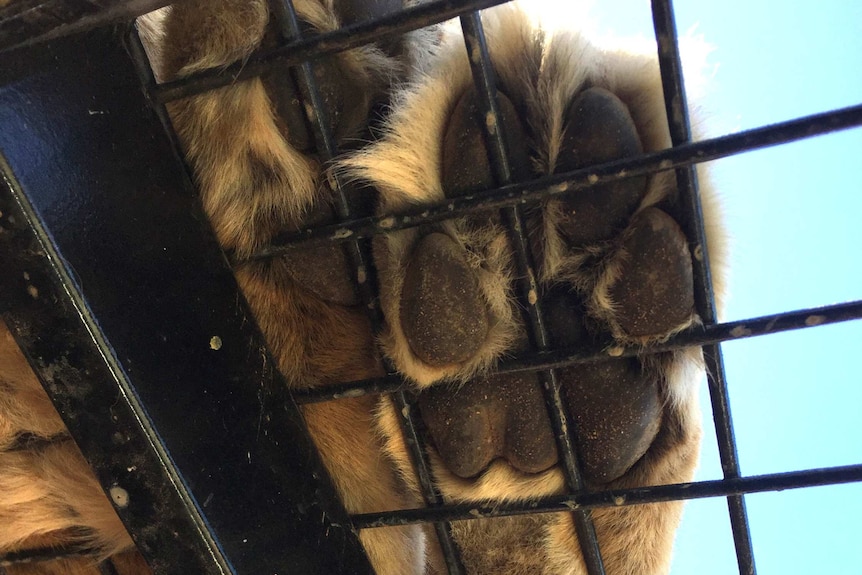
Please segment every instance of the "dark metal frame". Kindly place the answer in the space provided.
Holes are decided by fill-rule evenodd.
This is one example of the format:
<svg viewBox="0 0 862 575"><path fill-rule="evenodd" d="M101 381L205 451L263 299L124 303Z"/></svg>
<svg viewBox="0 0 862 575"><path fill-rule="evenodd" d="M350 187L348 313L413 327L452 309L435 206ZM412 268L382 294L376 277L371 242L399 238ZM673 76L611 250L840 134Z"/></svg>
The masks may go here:
<svg viewBox="0 0 862 575"><path fill-rule="evenodd" d="M412 404L401 379L394 374L320 390L296 391L292 397L298 403L335 400L367 393L391 392L400 410L427 508L347 517L332 501L322 503L332 518L315 544L339 558L349 573L368 572L352 530L433 521L452 574L464 573L449 532L449 521L541 512L572 511L590 575L605 573L589 512L593 508L715 496L727 497L740 575L756 573L743 493L862 481L862 465L749 477L741 476L719 342L862 318L862 301L722 324L717 323L694 164L862 124L862 105L695 143L691 139L671 0L652 0L653 16L673 148L525 183L512 183L503 134L485 134L497 188L484 193L465 196L417 213L390 217L353 218L346 199L349 190L341 181L335 186L337 223L281 236L255 258L273 258L297 243L346 242L354 273L373 278L367 240L372 236L487 209L499 209L510 230L521 282L519 292L534 351L501 364L500 371L540 371L569 487L568 494L521 503L486 506L444 505L430 478L421 433L412 417ZM705 256L695 260L696 305L703 324L646 351L650 353L694 345L703 346L724 480L591 493L584 491L566 419L554 370L570 364L644 353L643 349L556 350L547 343L540 306L527 296L537 285L522 229L519 205L598 184L666 169L676 169L691 249ZM173 522L184 535L184 547L147 529L147 510L119 510L153 567L177 573L176 551L191 557L182 572L249 573L262 566L249 559L228 527L209 515L206 499L176 443L171 444L172 425L158 421L159 407L143 401L151 384L139 380L125 354L128 345L109 317L97 313L102 295L82 288L74 254L80 240L68 238L59 222L44 214L50 202L40 187L48 182L14 176L20 166L11 161L4 165L7 193L20 220L12 242L0 242L3 261L8 269L45 269L45 284L57 291L49 305L36 305L20 295L21 285L3 285L13 303L2 311L106 488L116 484L119 468L135 457L151 466L141 497L167 497L173 504L160 507L162 525ZM240 63L157 86L133 29L127 37L130 62L115 64L127 74L133 69L144 92L135 105L148 101L149 109L135 111L150 138L159 140L160 153L178 166L176 140L163 104L261 73L273 66L295 66L301 92L316 110L313 126L319 155L326 160L337 154L312 71L313 58L460 15L468 50L478 48L482 58L472 66L476 89L485 112L497 115L495 80L477 11L505 0L437 1L321 36L302 37L290 0L273 3L284 45ZM128 426L130 449L118 451L97 438L103 423L81 424L82 415L99 405L98 393L76 403L71 392L47 381L46 368L58 365L45 360L44 332L63 324L79 345L77 360L91 370L110 368L101 391L125 389L119 416ZM260 337L242 326L220 327L220 333L236 333L251 344L230 358L236 362L235 379L253 374L268 381L259 409L238 413L237 418L284 413L286 420L269 431L283 440L301 438L295 454L267 453L267 466L281 458L315 459L292 402L279 389L280 381L265 353L262 368L241 355L261 350ZM212 308L220 313L234 312L242 323L248 314L229 299L238 296L208 232L198 227L182 238L209 255L203 258L187 257L183 262L197 270L216 270L226 287L212 300L229 306ZM294 508L319 505L321 491L333 495L317 461L306 471L316 479L312 490L282 498L282 504ZM356 282L377 330L382 320L372 281ZM168 169L168 186L189 192L188 179L175 169ZM300 481L285 465L278 465L272 480ZM89 25L101 24L115 17L106 12L89 17ZM199 213L189 194L182 197L188 214ZM96 50L94 40L84 40L72 48ZM307 512L295 517L304 530L309 525ZM19 53L38 59L39 45ZM8 156L10 143L0 138L0 149ZM49 353L64 354L58 340ZM152 132L157 117L165 133ZM86 36L104 41L97 29ZM1 564L22 557L0 557ZM296 536L285 528L280 537ZM252 391L240 385L239 395ZM0 50L5 39L0 25ZM266 566L286 565L276 560Z"/></svg>

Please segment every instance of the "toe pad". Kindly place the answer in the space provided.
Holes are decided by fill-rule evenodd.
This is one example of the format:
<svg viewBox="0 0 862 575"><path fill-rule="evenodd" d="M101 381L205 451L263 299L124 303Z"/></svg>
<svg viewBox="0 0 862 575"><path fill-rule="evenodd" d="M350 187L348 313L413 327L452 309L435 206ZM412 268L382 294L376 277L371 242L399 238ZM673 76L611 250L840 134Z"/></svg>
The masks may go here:
<svg viewBox="0 0 862 575"><path fill-rule="evenodd" d="M401 324L408 343L414 354L422 361L431 366L442 366L460 363L474 356L485 341L489 327L488 315L476 275L466 262L466 251L447 235L434 232L421 239L414 250L406 271L401 298Z"/></svg>
<svg viewBox="0 0 862 575"><path fill-rule="evenodd" d="M625 335L632 337L647 337L668 334L686 324L692 318L694 303L692 263L685 236L679 226L668 214L657 208L649 208L637 214L621 247L628 254L620 270L619 278L610 289L610 295L615 304L615 320Z"/></svg>
<svg viewBox="0 0 862 575"><path fill-rule="evenodd" d="M556 172L568 171L640 154L643 149L636 127L627 107L617 96L602 88L589 88L580 94L572 103L566 116L566 125L555 169ZM557 225L572 247L609 239L624 226L626 221L636 209L644 193L646 185L646 177L636 177L580 191L561 200L565 216Z"/></svg>

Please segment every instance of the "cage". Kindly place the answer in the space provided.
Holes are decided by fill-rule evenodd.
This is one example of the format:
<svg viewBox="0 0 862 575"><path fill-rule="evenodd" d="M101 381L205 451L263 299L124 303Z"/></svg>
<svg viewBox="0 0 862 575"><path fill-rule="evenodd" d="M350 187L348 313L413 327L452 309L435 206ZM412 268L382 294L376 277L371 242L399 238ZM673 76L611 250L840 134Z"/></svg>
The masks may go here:
<svg viewBox="0 0 862 575"><path fill-rule="evenodd" d="M740 470L719 343L860 318L862 305L859 301L724 323L717 323L707 259L695 271L697 309L704 323L648 351L704 346L714 424L724 479L626 490L586 492L572 443L554 369L603 357L604 350L551 349L545 342L542 311L521 292L536 345L533 352L501 363L499 372L540 371L549 379L547 401L571 492L518 504L446 505L432 483L410 393L398 375L288 393L238 293L228 257L221 253L201 212L164 104L276 68L294 67L318 117L321 95L308 60L449 19L459 17L468 49L481 53L472 69L484 114L498 117L495 83L477 10L504 3L500 0L436 0L323 35L302 35L290 0L277 3L273 13L288 40L239 63L162 84L156 83L132 19L167 3L158 1L90 2L24 0L0 6L2 130L0 134L4 179L0 207L3 316L147 560L156 573L264 573L292 567L293 572L370 573L355 530L422 522L433 523L451 574L464 573L448 529L450 521L569 510L576 516L580 543L591 575L605 573L589 510L594 508L706 497L726 497L740 574L755 573L755 560L745 506L744 494L862 480L862 464L746 477ZM692 142L673 11L670 0L652 0L652 10L673 148L529 183L510 183L501 134L488 134L500 188L400 217L395 225L382 216L356 217L342 193L337 223L283 234L258 257L273 257L300 243L344 242L355 268L370 269L368 238L481 210L498 209L507 212L522 277L535 277L519 220L519 205L640 174L674 169L688 216L687 236L694 246L705 243L693 164L862 125L862 106L854 106L716 138ZM337 400L368 393L390 393L399 407L427 506L418 509L348 516L339 503L300 417L297 404ZM0 566L89 554L89 549L39 549L20 551L0 557ZM323 121L315 136L324 157L338 153ZM366 284L358 285L362 299L374 308L376 293ZM635 348L616 351L624 356L643 352ZM107 574L115 569L109 560L100 567Z"/></svg>

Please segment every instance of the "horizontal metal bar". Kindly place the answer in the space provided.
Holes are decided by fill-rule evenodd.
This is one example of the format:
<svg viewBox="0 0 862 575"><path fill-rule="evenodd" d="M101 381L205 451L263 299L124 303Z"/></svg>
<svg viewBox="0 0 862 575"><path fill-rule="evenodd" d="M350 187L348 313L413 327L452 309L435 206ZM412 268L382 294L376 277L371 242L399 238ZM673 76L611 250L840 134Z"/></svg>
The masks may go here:
<svg viewBox="0 0 862 575"><path fill-rule="evenodd" d="M706 326L700 326L676 335L665 342L647 347L618 347L571 350L552 350L514 358L503 362L495 369L495 373L508 373L565 367L573 364L606 361L610 359L665 352L686 347L707 345L727 341L731 341L848 321L862 319L862 300L794 311ZM397 374L383 377L349 382L324 388L293 391L293 398L298 403L309 403L355 397L370 393L392 392L403 388L403 381Z"/></svg>
<svg viewBox="0 0 862 575"><path fill-rule="evenodd" d="M0 8L0 52L16 47L28 45L69 34L127 20L168 5L171 0L132 0L128 1L106 0L16 0Z"/></svg>
<svg viewBox="0 0 862 575"><path fill-rule="evenodd" d="M510 0L438 0L386 15L375 20L344 27L328 33L295 40L275 49L254 54L248 58L230 65L211 69L160 85L153 92L158 101L166 102L190 96L260 75L275 64L285 67L294 66L323 55L339 52L451 19L472 10L480 10L504 3Z"/></svg>
<svg viewBox="0 0 862 575"><path fill-rule="evenodd" d="M862 104L684 145L653 153L538 179L532 182L513 184L448 200L443 203L402 214L361 218L337 224L306 229L299 232L278 235L268 247L255 254L251 259L266 259L285 254L299 245L349 241L441 221L462 215L536 201L601 184L608 183L694 163L707 162L741 153L821 135L862 125Z"/></svg>
<svg viewBox="0 0 862 575"><path fill-rule="evenodd" d="M475 504L463 504L434 508L420 508L393 512L352 515L353 526L359 529L372 528L446 520L452 521L499 517L537 513L568 512L579 509L592 509L684 500L688 500L793 489L862 482L862 464L855 465L698 482L586 493L571 495L547 497L511 503Z"/></svg>

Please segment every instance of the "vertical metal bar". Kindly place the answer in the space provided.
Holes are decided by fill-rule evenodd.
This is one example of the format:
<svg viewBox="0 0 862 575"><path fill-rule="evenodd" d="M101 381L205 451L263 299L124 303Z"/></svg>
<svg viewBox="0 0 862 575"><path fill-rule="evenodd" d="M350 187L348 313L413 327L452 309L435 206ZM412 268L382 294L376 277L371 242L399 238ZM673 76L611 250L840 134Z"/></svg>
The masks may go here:
<svg viewBox="0 0 862 575"><path fill-rule="evenodd" d="M674 146L691 142L691 133L672 0L652 0L652 10L671 139ZM704 323L713 325L717 320L701 202L699 198L697 176L693 166L676 170L680 202L686 216L683 225L694 255L695 298L697 309ZM740 471L722 355L720 345L704 346L703 351L707 368L707 375L721 463L725 478L735 479L740 477ZM750 532L744 498L739 495L728 496L728 505L740 575L754 575L756 570Z"/></svg>
<svg viewBox="0 0 862 575"><path fill-rule="evenodd" d="M125 44L137 73L144 96L155 113L170 143L177 160L183 167L188 183L193 183L192 171L182 151L182 147L164 102L158 101L154 96L157 84L149 59L140 37L136 23L132 21L127 31Z"/></svg>
<svg viewBox="0 0 862 575"><path fill-rule="evenodd" d="M413 403L404 391L392 394L405 438L426 504L432 507L444 504L442 497L433 485L423 437L417 430L417 424L413 418ZM318 154L323 162L331 161L337 154L337 147L330 130L329 118L314 75L313 62L305 61L296 68L298 83L303 96L310 105L304 107L312 126ZM376 276L369 251L368 242L351 241L346 243L347 253L353 274L354 285L366 306L375 333L380 333L383 321L376 286ZM294 41L302 39L296 11L291 0L278 0L271 2L272 12L283 40ZM451 534L451 525L447 522L436 522L434 526L450 575L461 575L465 572L460 559L460 554ZM350 190L334 173L330 179L335 200L336 217L341 221L349 220L352 214L347 195ZM391 372L391 366L386 364L387 371Z"/></svg>
<svg viewBox="0 0 862 575"><path fill-rule="evenodd" d="M313 130L317 152L323 164L330 162L337 153L337 147L329 127L330 123L327 110L319 90L315 76L312 62L306 60L295 69L298 79L303 98L311 105L304 106ZM350 262L355 286L366 303L377 302L377 297L372 282L366 281L371 269L370 258L359 242L346 242L347 254ZM272 12L283 40L294 40L302 37L295 9L291 0L277 0L271 2ZM345 187L334 173L330 179L334 196L336 216L340 221L350 219L351 211ZM376 314L372 319L376 322L380 322L380 316ZM291 73L288 69L283 73Z"/></svg>
<svg viewBox="0 0 862 575"><path fill-rule="evenodd" d="M496 83L480 16L476 11L460 18L476 89L487 121L482 124L490 162L497 184L502 186L513 182L504 134L506 128L501 121L497 99ZM524 230L524 217L519 205L500 210L510 236L520 280L518 284L520 302L523 307L529 336L532 344L539 352L548 349L547 333L544 325L534 264ZM574 426L567 416L560 392L560 384L553 369L539 374L569 488L577 492L583 491L586 487L580 471L572 435ZM604 575L604 567L590 511L576 509L573 513L581 550L590 575ZM497 126L496 130L489 130L488 125Z"/></svg>
<svg viewBox="0 0 862 575"><path fill-rule="evenodd" d="M419 432L418 424L421 420L413 417L415 404L403 390L392 394L402 427L405 438L426 504L432 507L442 506L445 502L433 483L423 434ZM451 524L447 521L433 523L446 562L449 575L462 575L466 572L460 558L460 552L451 533Z"/></svg>

